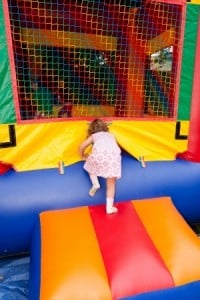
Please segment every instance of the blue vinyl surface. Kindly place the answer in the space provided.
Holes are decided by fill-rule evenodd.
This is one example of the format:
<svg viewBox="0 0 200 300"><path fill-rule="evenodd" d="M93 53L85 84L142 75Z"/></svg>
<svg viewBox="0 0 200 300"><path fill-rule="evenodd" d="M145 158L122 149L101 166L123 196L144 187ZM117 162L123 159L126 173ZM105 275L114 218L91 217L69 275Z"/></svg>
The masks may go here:
<svg viewBox="0 0 200 300"><path fill-rule="evenodd" d="M100 204L105 203L105 181L100 179L101 188L92 199L88 194L90 186L90 181L88 175L83 169L83 161L70 166L65 167L65 175L60 175L57 168L53 169L37 170L18 173L12 170L1 176L0 187L0 218L1 222L0 231L0 256L14 255L29 251L30 247L32 231L38 215L41 211L79 206ZM148 162L146 168L142 168L140 163L131 156L124 154L122 160L122 178L117 181L116 190L116 201L122 201L167 196L171 198L176 207L188 222L193 223L200 221L200 207L199 203L200 195L200 164L177 159L174 161L166 161Z"/></svg>
<svg viewBox="0 0 200 300"><path fill-rule="evenodd" d="M27 300L29 289L29 268L35 273L37 266L33 258L30 265L29 252L31 248L31 243L38 244L36 241L40 237L34 234L34 229L38 218L38 214L43 211L64 208L100 204L105 203L105 181L100 179L101 188L92 199L88 195L90 184L88 175L83 169L83 161L67 167L66 166L64 175L60 175L57 168L51 169L22 172L17 172L11 170L0 177L0 218L1 222L0 231L0 257L5 257L0 259L0 300ZM172 200L178 210L189 223L200 222L200 207L199 203L200 195L200 164L179 159L172 161L167 161L147 162L147 168L142 168L140 163L128 154L124 153L122 159L122 178L117 181L116 192L116 201L122 201L138 199L143 199L155 197L169 196ZM199 283L191 283L181 288L175 288L167 292L159 291L155 294L149 295L138 295L138 298L128 298L126 299L157 300L179 299L184 300L200 300L200 292ZM40 273L35 276L36 281L40 280ZM23 253L27 253L27 256L18 256Z"/></svg>
<svg viewBox="0 0 200 300"><path fill-rule="evenodd" d="M165 289L142 294L134 296L127 297L119 300L199 300L200 298L200 281L196 281L191 283L190 283L174 288Z"/></svg>

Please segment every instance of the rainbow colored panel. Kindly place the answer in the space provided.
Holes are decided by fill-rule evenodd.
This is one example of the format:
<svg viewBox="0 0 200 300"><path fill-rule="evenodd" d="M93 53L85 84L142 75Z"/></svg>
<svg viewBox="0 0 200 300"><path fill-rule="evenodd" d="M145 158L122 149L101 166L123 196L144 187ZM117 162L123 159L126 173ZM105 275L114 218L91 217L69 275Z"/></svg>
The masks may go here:
<svg viewBox="0 0 200 300"><path fill-rule="evenodd" d="M104 205L85 207L44 212L40 214L41 232L41 267L40 300L52 299L56 300L65 299L108 300L112 299L116 300L125 297L176 286L189 282L200 279L200 269L196 266L200 266L200 241L186 223L174 206L169 197L158 198L136 201L121 202L117 204L119 210L117 214L106 215ZM185 258L188 254L191 260L188 264Z"/></svg>

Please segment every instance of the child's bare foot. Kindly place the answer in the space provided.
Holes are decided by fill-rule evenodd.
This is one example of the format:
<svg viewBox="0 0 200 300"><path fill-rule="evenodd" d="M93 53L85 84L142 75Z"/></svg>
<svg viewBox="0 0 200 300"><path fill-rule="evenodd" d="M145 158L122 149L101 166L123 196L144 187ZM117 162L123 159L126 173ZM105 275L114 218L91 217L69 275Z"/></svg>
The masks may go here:
<svg viewBox="0 0 200 300"><path fill-rule="evenodd" d="M113 206L114 207L106 208L106 213L109 214L117 213L118 211L117 207Z"/></svg>
<svg viewBox="0 0 200 300"><path fill-rule="evenodd" d="M91 189L89 190L89 194L92 198L94 196L97 191L100 187L100 185L94 185L96 186L93 185Z"/></svg>

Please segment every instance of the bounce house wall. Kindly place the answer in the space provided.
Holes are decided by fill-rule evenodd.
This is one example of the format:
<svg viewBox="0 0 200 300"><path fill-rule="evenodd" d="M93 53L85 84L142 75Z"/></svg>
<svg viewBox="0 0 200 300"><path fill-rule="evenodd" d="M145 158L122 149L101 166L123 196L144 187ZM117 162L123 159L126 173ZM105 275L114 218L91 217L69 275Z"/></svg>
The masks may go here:
<svg viewBox="0 0 200 300"><path fill-rule="evenodd" d="M200 6L195 4L187 3L186 18L185 29L183 49L182 64L181 77L180 81L179 102L177 120L190 120L191 104L192 98L193 82L193 78L195 63L196 50L196 46L198 30L199 14Z"/></svg>
<svg viewBox="0 0 200 300"><path fill-rule="evenodd" d="M9 24L8 19L9 21L7 10L3 10L3 5L6 9L5 1L0 1L0 32L1 30L0 41L1 46L0 49L1 65L0 80L0 87L1 85L0 94L0 124L4 124L15 123L16 121L15 109L13 99L13 83L16 77L12 77L11 72L12 64L11 66L12 55L9 49L12 49L12 45L10 37L10 33L8 29Z"/></svg>
<svg viewBox="0 0 200 300"><path fill-rule="evenodd" d="M25 1L13 1L13 7L9 6L13 32L9 32L9 25L8 2L4 0L2 3L6 17L7 37L9 48L14 51L15 62L10 58L10 65L12 70L16 67L17 85L12 80L18 124L24 122L24 126L17 124L12 127L12 137L10 133L10 126L0 126L0 148L1 160L13 165L17 171L30 170L55 167L61 159L66 165L79 161L77 147L86 134L86 126L91 117L107 117L112 124L110 128L116 135L121 147L138 159L142 155L147 161L158 160L174 160L177 153L185 151L187 147L188 122L181 122L180 133L175 119L171 120L175 115L178 100L177 87L174 83L174 79L179 77L178 72L167 79L158 72L147 71L147 62L151 54L172 44L174 48L174 63L178 69L178 59L177 52L182 46L182 35L181 31L184 27L184 1L179 2L155 1L133 1L131 5L108 4L103 11L99 9L99 14L96 6L91 10L86 11L82 5L78 9L68 2L64 7L63 17L69 21L63 24L63 19L58 18L60 11L54 2L52 7L41 2L45 14L33 3ZM73 64L68 61L65 75L69 79L70 87L81 84L79 90L73 90L74 103L72 111L72 118L63 118L59 120L53 118L36 120L32 115L31 119L23 119L20 109L25 109L20 103L25 101L20 93L30 84L30 76L41 76L41 68L45 65L43 73L49 72L55 74L63 63L62 53L63 49L62 42L69 52L80 47L86 48L86 52L80 52L79 55L88 55L89 51L103 51L111 53L116 52L114 65L106 63L106 57L102 61L98 59L99 66L95 70L95 77L93 73L92 64L86 65L92 72L84 71L76 77L75 84L71 81L75 73L71 74ZM108 89L111 96L115 93L121 100L113 105L106 103L98 106L96 102L78 103L76 93L81 100L85 94L80 91L89 91L90 95L95 93L95 101L99 99L101 92L97 95L94 88L94 83L90 79L96 77L103 69L111 80ZM7 117L1 123L7 123L9 114L14 110L13 102L7 99L7 103L2 108L2 116ZM2 90L8 91L7 86L11 85L11 74L8 83L2 84ZM135 122L128 117L140 117L139 122ZM54 108L57 114L61 106L56 104ZM93 17L93 27L89 18L83 18L88 15ZM48 57L49 61L45 61L47 53L54 53ZM15 98L18 87L19 99ZM113 71L116 76L116 81L112 78ZM44 82L52 85L52 80ZM148 108L149 98L152 105ZM174 32L181 36L179 40ZM101 30L105 35L98 35ZM162 22L161 15L166 21ZM67 18L70 11L71 18ZM148 27L148 20L152 26ZM14 48L11 47L11 38ZM111 35L113 26L115 30ZM53 80L53 84L59 83ZM160 117L164 121L160 123ZM153 15L154 10L157 18ZM133 105L137 108L132 110ZM120 121L114 120L119 117ZM170 14L166 15L169 9ZM151 91L147 93L147 89Z"/></svg>
<svg viewBox="0 0 200 300"><path fill-rule="evenodd" d="M188 149L186 153L178 157L181 157L189 160L194 161L200 162L199 145L200 147L200 138L199 134L200 130L200 124L199 120L200 108L199 100L200 90L199 80L200 64L199 51L200 53L200 19L199 17L198 27L197 42L196 53L194 71L193 89L192 92L192 105L191 114L190 129L189 134Z"/></svg>
<svg viewBox="0 0 200 300"><path fill-rule="evenodd" d="M52 6L41 1L38 6L33 2L11 0L10 2L3 0L3 6L5 15L14 93L14 98L18 123L28 119L35 123L36 112L41 110L41 100L49 106L48 115L46 106L44 114L47 122L49 118L63 118L63 114L58 112L62 104L71 103L70 111L63 110L64 117L91 117L98 113L101 117L124 118L132 117L139 118L149 117L175 119L178 96L179 67L180 63L176 52L181 53L182 41L182 31L184 27L184 1L171 2L163 1L135 1L118 3L95 4L89 8L88 4L83 1L74 6L70 1L61 5L54 1ZM151 81L152 95L146 99L146 90L145 77L146 59L150 56L173 47L173 60L172 69L165 73L169 91L165 96L166 84L160 84L159 80ZM158 66L157 75L164 70L164 61ZM80 110L86 106L92 109ZM99 108L91 112L94 107ZM37 83L37 88L32 86Z"/></svg>

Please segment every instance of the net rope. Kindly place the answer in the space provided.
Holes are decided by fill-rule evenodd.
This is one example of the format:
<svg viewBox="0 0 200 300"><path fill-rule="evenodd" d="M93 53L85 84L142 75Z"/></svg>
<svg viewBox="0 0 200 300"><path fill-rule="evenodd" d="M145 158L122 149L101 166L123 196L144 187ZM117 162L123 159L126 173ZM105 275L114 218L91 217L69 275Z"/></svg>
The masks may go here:
<svg viewBox="0 0 200 300"><path fill-rule="evenodd" d="M177 101L176 96L179 52L181 48L180 38L182 22L182 6L160 1L113 1L71 0L67 1L57 0L8 0L18 92L20 115L21 120L27 120L63 118L115 117L126 118L147 118L151 117L168 119L174 117Z"/></svg>

